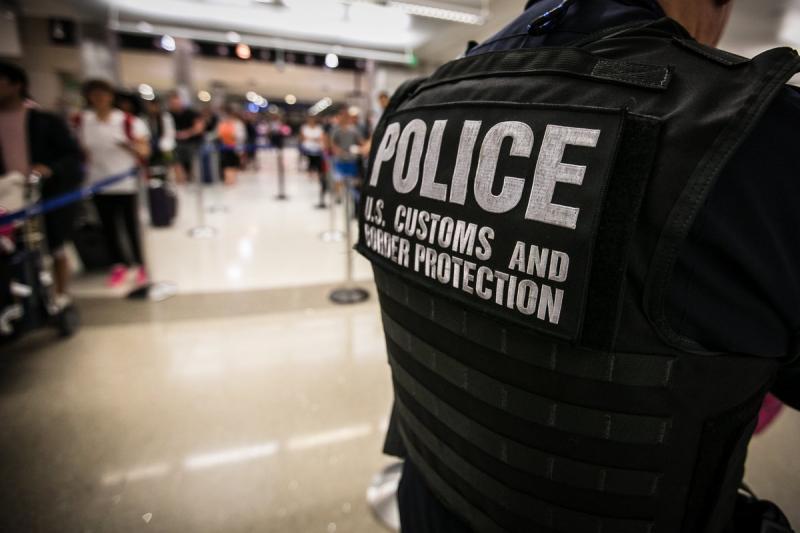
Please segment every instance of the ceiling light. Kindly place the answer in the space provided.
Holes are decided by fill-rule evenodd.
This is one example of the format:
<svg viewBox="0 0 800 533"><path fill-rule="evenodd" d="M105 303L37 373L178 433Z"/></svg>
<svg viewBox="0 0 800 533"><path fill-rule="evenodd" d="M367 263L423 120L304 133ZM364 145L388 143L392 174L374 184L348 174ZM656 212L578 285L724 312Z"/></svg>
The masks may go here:
<svg viewBox="0 0 800 533"><path fill-rule="evenodd" d="M163 50L170 52L176 51L176 44L174 38L169 35L163 35L160 41L160 45Z"/></svg>
<svg viewBox="0 0 800 533"><path fill-rule="evenodd" d="M211 95L208 91L204 90L200 90L197 95L198 99L202 102L209 102L211 99Z"/></svg>
<svg viewBox="0 0 800 533"><path fill-rule="evenodd" d="M234 43L239 43L241 40L241 35L238 33L234 31L230 31L226 33L226 38L229 42Z"/></svg>
<svg viewBox="0 0 800 533"><path fill-rule="evenodd" d="M330 97L325 97L313 105L309 110L309 114L313 116L318 114L326 109L331 106L333 102Z"/></svg>
<svg viewBox="0 0 800 533"><path fill-rule="evenodd" d="M238 57L243 60L250 59L251 55L251 49L247 44L243 43L238 43L235 48L235 52Z"/></svg>
<svg viewBox="0 0 800 533"><path fill-rule="evenodd" d="M325 65L329 68L334 69L339 66L339 56L334 53L328 53L325 58Z"/></svg>
<svg viewBox="0 0 800 533"><path fill-rule="evenodd" d="M476 13L447 8L424 5L403 1L393 0L389 0L386 5L390 7L395 7L406 13L413 15L473 25L480 25L484 23L484 17Z"/></svg>
<svg viewBox="0 0 800 533"><path fill-rule="evenodd" d="M142 96L146 95L150 95L154 94L153 87L145 83L143 83L138 86L138 90L139 92Z"/></svg>
<svg viewBox="0 0 800 533"><path fill-rule="evenodd" d="M289 105L293 105L296 104L297 100L296 96L292 94L287 94L285 98L285 102Z"/></svg>

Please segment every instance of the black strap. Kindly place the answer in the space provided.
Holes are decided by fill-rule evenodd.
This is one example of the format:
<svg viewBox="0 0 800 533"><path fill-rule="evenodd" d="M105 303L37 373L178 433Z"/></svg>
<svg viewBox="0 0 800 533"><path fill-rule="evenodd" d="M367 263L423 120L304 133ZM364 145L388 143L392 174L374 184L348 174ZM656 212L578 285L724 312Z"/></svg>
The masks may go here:
<svg viewBox="0 0 800 533"><path fill-rule="evenodd" d="M579 48L537 48L487 53L471 56L445 64L430 77L416 88L415 93L443 84L466 79L500 76L518 76L542 74L560 74L591 79L604 82L613 82L646 89L663 91L667 89L671 80L672 73L670 68L666 66L640 64L602 58Z"/></svg>
<svg viewBox="0 0 800 533"><path fill-rule="evenodd" d="M779 92L793 75L800 70L800 58L795 50L780 48L765 52L752 61L768 64L770 69L758 83L754 85L736 118L729 123L689 180L680 198L671 211L666 225L660 237L646 285L644 297L645 311L663 338L672 345L691 352L709 353L705 347L673 330L667 315L665 302L677 258L695 219L718 177L741 144L748 136Z"/></svg>

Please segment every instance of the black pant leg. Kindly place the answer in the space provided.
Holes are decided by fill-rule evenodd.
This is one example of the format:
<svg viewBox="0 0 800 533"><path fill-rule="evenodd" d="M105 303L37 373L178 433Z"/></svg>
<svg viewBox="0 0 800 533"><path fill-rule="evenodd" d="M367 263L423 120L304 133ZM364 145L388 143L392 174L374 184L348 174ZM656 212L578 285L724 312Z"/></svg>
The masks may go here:
<svg viewBox="0 0 800 533"><path fill-rule="evenodd" d="M410 460L406 459L397 493L399 511L402 533L472 533L472 530L465 525L440 503L430 490L419 472Z"/></svg>
<svg viewBox="0 0 800 533"><path fill-rule="evenodd" d="M113 264L126 263L125 256L120 239L120 227L119 217L115 195L106 195L100 194L93 197L94 203L103 228L103 234L105 238L110 260Z"/></svg>
<svg viewBox="0 0 800 533"><path fill-rule="evenodd" d="M138 207L138 198L136 194L119 195L121 213L124 224L125 233L129 242L129 246L132 256L131 258L133 263L139 265L144 265L142 249L141 236Z"/></svg>

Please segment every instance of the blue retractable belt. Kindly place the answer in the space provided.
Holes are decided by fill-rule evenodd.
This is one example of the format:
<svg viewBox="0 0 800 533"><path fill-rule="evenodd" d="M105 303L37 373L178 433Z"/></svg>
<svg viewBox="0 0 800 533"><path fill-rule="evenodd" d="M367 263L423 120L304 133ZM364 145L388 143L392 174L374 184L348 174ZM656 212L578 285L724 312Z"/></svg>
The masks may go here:
<svg viewBox="0 0 800 533"><path fill-rule="evenodd" d="M23 219L43 214L80 200L91 196L108 187L138 174L138 168L133 168L122 173L110 176L88 186L74 190L38 203L27 206L20 210L0 216L0 226L4 226Z"/></svg>
<svg viewBox="0 0 800 533"><path fill-rule="evenodd" d="M20 210L0 216L0 227L23 219L43 214L88 197L92 196L103 189L123 180L135 176L138 172L138 168L133 168L125 172L105 178L95 183L26 207ZM214 147L205 147L201 150L206 153L218 151L227 151L242 150L250 148L257 149L263 149L272 148L271 144L252 144L233 147L220 146Z"/></svg>

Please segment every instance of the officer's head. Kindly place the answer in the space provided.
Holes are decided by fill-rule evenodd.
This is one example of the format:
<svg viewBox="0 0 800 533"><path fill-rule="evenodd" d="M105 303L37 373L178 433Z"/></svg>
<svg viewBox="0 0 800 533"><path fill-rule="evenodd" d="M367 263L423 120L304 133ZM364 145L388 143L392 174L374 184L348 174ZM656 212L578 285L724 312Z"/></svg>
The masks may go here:
<svg viewBox="0 0 800 533"><path fill-rule="evenodd" d="M697 41L710 46L716 46L720 39L728 21L733 3L733 0L658 0L667 15L681 23Z"/></svg>
<svg viewBox="0 0 800 533"><path fill-rule="evenodd" d="M0 104L17 102L27 97L28 85L28 79L24 70L16 65L4 62L0 62Z"/></svg>

